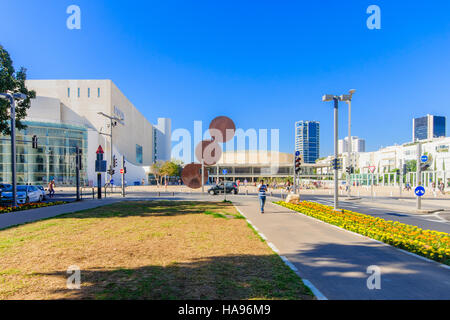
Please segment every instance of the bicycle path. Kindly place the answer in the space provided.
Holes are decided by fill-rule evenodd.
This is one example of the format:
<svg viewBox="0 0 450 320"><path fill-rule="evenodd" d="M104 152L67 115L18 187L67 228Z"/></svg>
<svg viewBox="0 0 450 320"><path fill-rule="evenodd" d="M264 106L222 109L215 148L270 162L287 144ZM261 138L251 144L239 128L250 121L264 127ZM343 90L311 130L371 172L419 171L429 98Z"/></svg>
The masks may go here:
<svg viewBox="0 0 450 320"><path fill-rule="evenodd" d="M282 256L286 257L298 270L301 277L308 280L328 299L450 299L450 269L438 263L408 254L393 247L368 238L347 231L272 203L268 199L264 215L259 213L258 199L254 197L250 199L240 198L233 202L236 206L278 252ZM367 273L368 266L378 266L381 271L381 289L368 289L367 280L372 274Z"/></svg>

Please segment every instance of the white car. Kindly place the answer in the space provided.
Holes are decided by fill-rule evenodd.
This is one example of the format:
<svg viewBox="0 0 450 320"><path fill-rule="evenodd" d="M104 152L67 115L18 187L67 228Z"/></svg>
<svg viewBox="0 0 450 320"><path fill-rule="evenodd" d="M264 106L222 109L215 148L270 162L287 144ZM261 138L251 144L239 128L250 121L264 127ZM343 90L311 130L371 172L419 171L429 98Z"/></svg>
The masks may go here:
<svg viewBox="0 0 450 320"><path fill-rule="evenodd" d="M34 202L39 202L43 200L43 196L41 192L36 186L20 185L18 186L17 187L17 191L16 195L17 199L17 203L22 204ZM2 200L7 201L12 201L12 189L9 189L3 192L2 193Z"/></svg>
<svg viewBox="0 0 450 320"><path fill-rule="evenodd" d="M46 195L44 187L39 185L34 186L40 191L41 191L42 195L42 197L41 201L46 199Z"/></svg>

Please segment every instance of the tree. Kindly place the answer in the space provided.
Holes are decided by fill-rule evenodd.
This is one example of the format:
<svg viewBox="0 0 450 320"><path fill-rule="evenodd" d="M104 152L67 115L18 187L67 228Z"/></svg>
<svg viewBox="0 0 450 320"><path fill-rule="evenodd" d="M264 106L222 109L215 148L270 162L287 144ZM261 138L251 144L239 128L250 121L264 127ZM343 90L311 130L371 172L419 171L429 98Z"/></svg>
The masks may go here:
<svg viewBox="0 0 450 320"><path fill-rule="evenodd" d="M164 176L175 177L180 175L181 166L173 161L165 161L162 166L161 171Z"/></svg>
<svg viewBox="0 0 450 320"><path fill-rule="evenodd" d="M36 97L35 91L30 91L25 87L26 73L26 69L22 67L16 72L13 66L13 63L8 52L0 44L0 93L22 93L26 95L26 99L16 102L16 115L15 124L17 129L20 130L27 128L21 121L27 116L27 111L30 107L31 99ZM10 107L10 102L5 99L0 99L0 134L11 135L11 130L8 122L10 119L9 111Z"/></svg>
<svg viewBox="0 0 450 320"><path fill-rule="evenodd" d="M408 160L410 161L406 161L406 162L405 165L406 163L407 172L416 172L417 168L417 161L415 160Z"/></svg>
<svg viewBox="0 0 450 320"><path fill-rule="evenodd" d="M162 161L157 161L151 165L151 172L155 177L157 181L157 184L160 185L161 179L161 178L163 175L162 168L164 164L164 162Z"/></svg>

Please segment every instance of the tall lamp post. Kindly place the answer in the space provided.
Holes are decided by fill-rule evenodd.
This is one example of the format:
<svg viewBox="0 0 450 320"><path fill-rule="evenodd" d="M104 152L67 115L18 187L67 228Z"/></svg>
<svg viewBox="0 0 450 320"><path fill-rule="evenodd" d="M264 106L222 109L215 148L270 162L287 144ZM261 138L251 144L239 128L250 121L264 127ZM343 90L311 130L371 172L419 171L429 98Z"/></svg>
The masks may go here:
<svg viewBox="0 0 450 320"><path fill-rule="evenodd" d="M346 102L348 105L348 161L347 176L346 180L348 188L347 192L349 193L347 195L349 199L351 196L350 175L352 170L353 164L352 153L352 149L351 128L351 106L352 98L353 94L357 91L354 89L350 89L348 95L343 95L341 96L342 100Z"/></svg>
<svg viewBox="0 0 450 320"><path fill-rule="evenodd" d="M16 169L16 151L15 128L15 99L26 99L26 95L22 93L12 93L14 94L6 93L0 93L0 97L2 97L9 100L10 104L10 112L11 134L11 161L12 183L12 206L15 207L17 206L17 192Z"/></svg>
<svg viewBox="0 0 450 320"><path fill-rule="evenodd" d="M111 137L110 138L110 170L111 168L110 175L110 181L113 177L112 171L113 169L113 135L112 128L116 126L117 126L117 122L122 123L123 119L120 119L116 117L112 116L110 116L102 112L98 112L98 114L110 120L110 133L108 134L104 133L100 133L100 134Z"/></svg>
<svg viewBox="0 0 450 320"><path fill-rule="evenodd" d="M334 174L334 210L338 210L338 168L337 164L338 158L338 103L341 97L327 94L322 97L322 101L327 102L334 101L334 158L333 162Z"/></svg>

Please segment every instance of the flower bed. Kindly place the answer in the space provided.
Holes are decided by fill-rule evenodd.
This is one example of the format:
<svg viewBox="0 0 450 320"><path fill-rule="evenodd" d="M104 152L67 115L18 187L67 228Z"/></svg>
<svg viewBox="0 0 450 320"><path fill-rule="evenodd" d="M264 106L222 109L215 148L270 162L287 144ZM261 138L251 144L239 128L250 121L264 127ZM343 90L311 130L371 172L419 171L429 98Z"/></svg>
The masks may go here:
<svg viewBox="0 0 450 320"><path fill-rule="evenodd" d="M44 203L38 203L20 204L15 208L14 208L10 206L0 206L0 214L18 211L20 211L38 208L51 206L64 204L67 202L61 201L54 201L56 202Z"/></svg>
<svg viewBox="0 0 450 320"><path fill-rule="evenodd" d="M450 265L450 234L431 230L424 230L418 227L405 224L394 221L389 221L379 218L346 210L334 211L332 207L312 202L302 201L297 204L287 203L283 201L274 202L285 207L342 228L383 242L405 250L428 258L445 264Z"/></svg>

